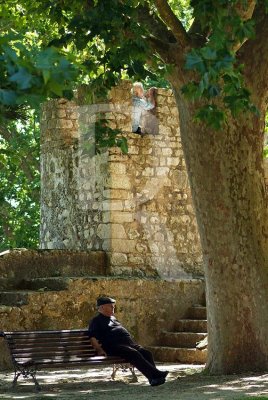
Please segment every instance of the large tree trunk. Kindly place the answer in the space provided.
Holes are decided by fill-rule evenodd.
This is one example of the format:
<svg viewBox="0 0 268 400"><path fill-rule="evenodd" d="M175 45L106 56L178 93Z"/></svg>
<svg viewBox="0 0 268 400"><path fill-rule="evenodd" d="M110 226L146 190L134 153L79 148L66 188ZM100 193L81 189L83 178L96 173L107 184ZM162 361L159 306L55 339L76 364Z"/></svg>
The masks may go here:
<svg viewBox="0 0 268 400"><path fill-rule="evenodd" d="M182 141L199 228L204 258L207 292L208 326L209 339L207 367L211 373L229 373L245 371L262 371L268 369L268 240L267 195L265 189L262 153L264 120L264 112L261 119L249 114L242 115L236 120L230 118L225 130L216 132L204 126L192 122L195 109L181 97L180 91L175 89L175 93L180 115Z"/></svg>
<svg viewBox="0 0 268 400"><path fill-rule="evenodd" d="M174 17L166 1L154 1L162 19L172 31L176 40L176 44L172 41L165 48L160 40L151 42L164 61L173 65L169 78L173 86L180 115L182 145L186 162L199 229L204 259L207 290L208 328L209 338L207 367L211 373L227 373L257 370L262 371L268 369L268 225L267 194L265 190L262 151L265 113L267 108L268 78L268 27L264 1L248 2L241 7L238 5L237 11L243 19L250 18L254 11L255 29L255 38L241 43L234 43L238 63L244 66L242 72L246 87L251 91L253 103L260 109L261 118L245 113L235 119L230 116L223 130L216 132L203 125L194 123L193 118L197 110L198 104L188 103L181 95L181 86L190 81L200 79L196 72L184 69L185 56L192 46L202 46L202 38L210 34L201 31L197 15L188 38L182 37L182 25L173 21ZM200 41L193 43L195 31L200 33Z"/></svg>

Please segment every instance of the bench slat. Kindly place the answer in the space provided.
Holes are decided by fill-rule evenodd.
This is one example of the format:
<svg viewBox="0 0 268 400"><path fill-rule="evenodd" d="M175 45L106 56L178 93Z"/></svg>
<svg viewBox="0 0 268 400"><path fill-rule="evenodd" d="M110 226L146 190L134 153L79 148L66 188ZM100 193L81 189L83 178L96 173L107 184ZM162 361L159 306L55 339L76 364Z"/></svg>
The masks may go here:
<svg viewBox="0 0 268 400"><path fill-rule="evenodd" d="M19 344L15 343L10 346L12 350L20 350L36 348L37 349L51 349L49 348L55 349L59 348L66 349L85 348L93 348L90 342L86 343L64 343L58 342L56 343L31 343Z"/></svg>
<svg viewBox="0 0 268 400"><path fill-rule="evenodd" d="M26 339L28 338L12 338L8 337L7 340L11 343L15 343L23 345L23 344L30 343L59 343L90 343L89 339L88 337L74 338L41 338L39 337Z"/></svg>
<svg viewBox="0 0 268 400"><path fill-rule="evenodd" d="M12 331L14 332L8 331L9 332L5 331L4 333L5 335L22 336L24 335L28 337L31 335L54 335L52 336L59 335L75 335L79 334L80 335L87 334L88 330L86 329L74 329L72 330L48 330L40 331L42 330L30 331Z"/></svg>
<svg viewBox="0 0 268 400"><path fill-rule="evenodd" d="M32 364L36 365L57 364L66 365L64 364L82 363L86 364L99 363L125 363L127 362L123 359L119 357L106 357L100 356L84 357L72 356L70 357L53 357L51 358L47 357L40 359L30 358L32 357L26 358L19 358L17 359L17 363L21 365Z"/></svg>
<svg viewBox="0 0 268 400"><path fill-rule="evenodd" d="M24 352L13 352L12 354L15 359L23 357L33 356L31 357L41 358L45 355L51 356L51 357L59 355L60 356L81 355L90 355L88 356L96 355L96 351L94 350L81 349L73 351L45 351L39 350L41 351L35 351L35 349L31 350L28 350Z"/></svg>

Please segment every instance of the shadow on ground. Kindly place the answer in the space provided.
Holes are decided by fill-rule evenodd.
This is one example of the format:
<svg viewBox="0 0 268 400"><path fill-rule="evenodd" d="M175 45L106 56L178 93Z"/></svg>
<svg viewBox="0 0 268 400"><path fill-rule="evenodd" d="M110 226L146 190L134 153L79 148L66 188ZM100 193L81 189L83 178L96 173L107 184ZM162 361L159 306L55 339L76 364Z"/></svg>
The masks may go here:
<svg viewBox="0 0 268 400"><path fill-rule="evenodd" d="M161 400L165 399L172 400L220 400L235 399L240 400L257 396L261 400L268 399L268 374L256 374L224 376L208 376L203 374L203 366L193 366L178 364L160 364L159 369L170 371L165 386L151 387L142 375L138 374L138 382L133 383L130 374L118 372L116 380L112 381L110 377L112 371L111 367L102 368L78 369L50 371L41 371L36 375L43 390L37 394L34 390L34 385L31 380L20 380L16 388L12 388L13 373L0 373L0 399L34 399L79 400L91 399L98 400L114 399L127 400L143 400L148 399Z"/></svg>

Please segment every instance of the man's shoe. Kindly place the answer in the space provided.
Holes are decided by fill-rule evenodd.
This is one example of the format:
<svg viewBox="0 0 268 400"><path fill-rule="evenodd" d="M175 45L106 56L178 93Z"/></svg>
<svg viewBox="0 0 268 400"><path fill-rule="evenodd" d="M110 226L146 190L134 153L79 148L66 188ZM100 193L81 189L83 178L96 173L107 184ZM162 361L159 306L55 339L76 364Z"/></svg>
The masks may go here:
<svg viewBox="0 0 268 400"><path fill-rule="evenodd" d="M151 386L156 386L161 385L165 383L165 377L159 377L161 378L156 378L151 380L150 383Z"/></svg>
<svg viewBox="0 0 268 400"><path fill-rule="evenodd" d="M169 372L170 371L160 371L160 377L162 378L166 378Z"/></svg>

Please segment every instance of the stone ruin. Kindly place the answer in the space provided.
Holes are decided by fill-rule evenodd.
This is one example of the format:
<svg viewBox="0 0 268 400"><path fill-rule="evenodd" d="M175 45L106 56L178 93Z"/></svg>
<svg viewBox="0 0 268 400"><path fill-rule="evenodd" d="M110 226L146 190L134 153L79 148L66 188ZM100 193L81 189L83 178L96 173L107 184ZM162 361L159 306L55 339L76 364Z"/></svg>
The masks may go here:
<svg viewBox="0 0 268 400"><path fill-rule="evenodd" d="M165 278L184 278L203 275L201 248L182 148L181 144L177 109L172 91L167 89L158 89L156 115L159 133L155 135L149 134L144 137L131 133L131 83L124 81L119 86L112 89L106 103L91 105L81 104L79 98L73 101L62 99L49 101L44 105L41 127L41 223L40 240L42 249L95 250L102 250L106 252L110 275L145 276L157 276ZM96 119L100 113L108 120L111 127L121 129L128 140L129 151L125 156L119 148L113 148L96 155L92 141Z"/></svg>

